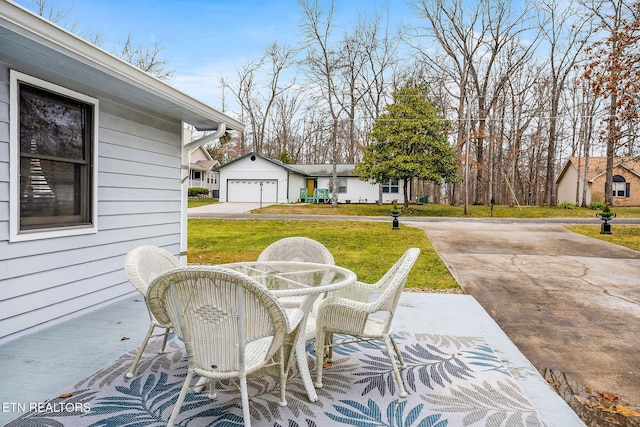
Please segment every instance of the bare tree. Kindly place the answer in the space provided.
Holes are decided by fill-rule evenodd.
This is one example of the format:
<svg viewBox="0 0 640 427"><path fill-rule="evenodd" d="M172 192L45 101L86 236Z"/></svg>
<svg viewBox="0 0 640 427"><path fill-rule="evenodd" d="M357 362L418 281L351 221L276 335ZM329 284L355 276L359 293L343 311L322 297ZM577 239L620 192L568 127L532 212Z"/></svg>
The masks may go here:
<svg viewBox="0 0 640 427"><path fill-rule="evenodd" d="M512 74L530 60L537 44L537 39L533 39L528 45L523 45L520 39L528 29L526 23L529 11L525 10L515 17L511 16L510 2L499 0L494 3L487 1L480 2L483 14L481 38L483 37L482 48L478 50L479 56L471 64L470 76L477 98L478 127L475 144L476 158L479 165L484 165L484 147L487 121L490 116L490 111L498 101L501 92ZM477 170L474 204L478 204L492 197L491 193L487 195L483 191L483 167Z"/></svg>
<svg viewBox="0 0 640 427"><path fill-rule="evenodd" d="M276 99L274 106L274 114L271 115L271 126L274 130L274 135L273 147L279 155L284 151L288 152L294 163L301 163L303 159L302 145L298 137L302 130L302 119L300 113L301 106L300 99L300 92L288 90Z"/></svg>
<svg viewBox="0 0 640 427"><path fill-rule="evenodd" d="M48 0L33 0L36 9L36 13L41 16L54 23L58 24L63 25L63 20L67 18L70 15L71 9L64 10L55 8ZM76 24L72 24L71 27L72 28L76 26Z"/></svg>
<svg viewBox="0 0 640 427"><path fill-rule="evenodd" d="M640 13L640 1L630 2L626 0L593 0L584 4L599 20L597 31L604 32L604 37L587 47L588 61L585 67L585 76L596 94L609 100L606 122L606 154L607 160L605 190L605 202L611 206L613 199L612 189L613 175L613 162L616 151L623 139L621 124L628 120L638 120L637 108L640 91Z"/></svg>
<svg viewBox="0 0 640 427"><path fill-rule="evenodd" d="M321 9L318 0L298 0L303 11L304 19L301 25L304 37L304 47L306 51L306 58L304 62L306 73L310 82L317 87L319 95L318 99L323 101L332 123L330 132L332 153L332 162L333 166L331 187L332 197L332 207L336 209L339 188L337 176L338 148L337 140L339 119L343 110L339 102L336 91L338 74L341 70L341 58L338 51L331 48L331 34L333 27L334 4L332 0L329 9L326 13Z"/></svg>
<svg viewBox="0 0 640 427"><path fill-rule="evenodd" d="M580 9L574 1L562 1L562 5L559 0L545 0L537 4L538 14L542 37L548 44L549 52L548 62L549 68L550 99L549 120L550 119L545 191L546 204L552 206L557 203L555 189L557 135L557 124L561 98L567 78L572 71L584 44L585 31L590 31L589 26L591 21L579 13Z"/></svg>
<svg viewBox="0 0 640 427"><path fill-rule="evenodd" d="M166 70L167 61L160 58L160 54L164 48L156 41L153 47L147 48L137 45L133 45L130 33L121 47L119 51L115 51L117 56L135 66L141 70L162 80L170 80L173 75L173 71Z"/></svg>
<svg viewBox="0 0 640 427"><path fill-rule="evenodd" d="M523 33L527 30L528 10L523 10L520 15L513 16L509 6L509 2L485 0L477 2L473 8L462 0L417 0L413 4L419 15L427 20L426 36L440 45L444 52L442 56L434 55L427 50L429 43L424 47L413 43L429 66L450 76L457 89L457 120L459 124L457 140L457 149L459 153L469 134L474 138L474 147L476 183L474 194L474 204L491 197L491 188L485 193L483 170L487 167L484 154L487 126L491 110L496 104L511 75L531 58L536 45L535 39L527 45L520 43ZM471 121L469 112L471 99L475 104L475 119ZM470 168L469 161L465 161L465 168ZM419 30L411 38L421 35ZM475 125L476 129L469 129Z"/></svg>
<svg viewBox="0 0 640 427"><path fill-rule="evenodd" d="M469 144L468 137L471 133L470 95L469 90L471 65L481 45L482 34L476 35L475 30L481 18L481 12L478 6L472 10L460 1L441 1L417 0L412 4L418 16L426 20L426 26L415 28L407 37L408 44L418 51L418 59L425 65L432 70L434 75L443 75L448 82L444 86L453 85L457 90L450 92L451 96L456 99L455 116L455 122L457 126L457 135L455 149L460 158L464 158L465 172L469 167L468 156L463 153L464 144ZM435 55L429 51L433 43L439 44L444 53ZM454 194L451 194L451 204L456 202ZM420 41L426 37L428 42L423 45ZM468 181L464 186L468 189Z"/></svg>
<svg viewBox="0 0 640 427"><path fill-rule="evenodd" d="M238 74L238 80L236 88L228 80L221 78L221 83L224 88L230 90L242 108L241 116L247 117L250 125L246 135L251 138L253 151L269 156L273 156L268 146L269 136L268 125L273 122L272 111L279 98L285 95L288 90L295 84L295 78L282 83L284 72L292 66L297 51L286 44L280 45L274 42L267 47L263 56L259 61L247 63Z"/></svg>
<svg viewBox="0 0 640 427"><path fill-rule="evenodd" d="M389 35L388 22L382 20L382 15L375 15L370 18L361 17L352 34L345 33L339 53L341 57L340 71L337 75L336 99L347 117L346 126L348 130L346 135L345 160L350 163L356 163L360 155L364 144L359 139L368 137L373 121L380 115L383 100L390 94L386 80L391 68L397 61L395 54L397 40ZM363 123L366 129L358 128L358 123Z"/></svg>
<svg viewBox="0 0 640 427"><path fill-rule="evenodd" d="M174 72L167 69L167 61L160 58L160 54L164 48L157 41L152 48L143 47L142 45L134 45L131 39L130 33L123 44L113 54L153 76L166 81L170 80ZM103 40L101 33L98 31L91 33L79 33L77 22L67 23L64 20L70 16L71 9L59 9L47 0L33 0L36 13L49 20L60 25L68 30L82 37L89 42L98 46L102 46Z"/></svg>

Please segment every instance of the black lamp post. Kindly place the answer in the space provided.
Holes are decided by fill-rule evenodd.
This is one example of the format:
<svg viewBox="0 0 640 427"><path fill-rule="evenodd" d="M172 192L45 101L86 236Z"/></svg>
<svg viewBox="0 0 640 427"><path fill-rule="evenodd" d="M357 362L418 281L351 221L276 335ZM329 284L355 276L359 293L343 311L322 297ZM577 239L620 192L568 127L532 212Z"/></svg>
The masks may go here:
<svg viewBox="0 0 640 427"><path fill-rule="evenodd" d="M262 204L263 190L263 182L261 181L259 182L260 188L260 209L262 208Z"/></svg>

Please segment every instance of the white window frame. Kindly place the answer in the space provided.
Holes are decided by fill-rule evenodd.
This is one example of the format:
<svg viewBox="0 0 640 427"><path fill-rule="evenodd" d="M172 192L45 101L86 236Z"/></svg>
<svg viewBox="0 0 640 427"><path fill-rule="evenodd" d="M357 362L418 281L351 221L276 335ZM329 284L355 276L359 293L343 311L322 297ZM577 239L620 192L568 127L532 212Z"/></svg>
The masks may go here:
<svg viewBox="0 0 640 427"><path fill-rule="evenodd" d="M399 194L400 192L400 182L398 179L394 179L392 178L383 183L382 186L383 194ZM393 188L395 188L395 191L392 191ZM385 187L387 191L383 191L385 190Z"/></svg>
<svg viewBox="0 0 640 427"><path fill-rule="evenodd" d="M626 193L626 182L613 182L612 185L612 189L613 197L625 197ZM622 193L623 194L618 194L618 193Z"/></svg>
<svg viewBox="0 0 640 427"><path fill-rule="evenodd" d="M14 70L10 70L10 242L26 241L98 233L98 153L99 103L98 99L86 95ZM91 224L74 226L44 228L29 230L20 230L20 152L19 135L20 131L19 110L19 86L21 82L26 83L44 90L66 97L75 99L85 103L93 105L92 155L90 167L91 171Z"/></svg>
<svg viewBox="0 0 640 427"><path fill-rule="evenodd" d="M346 194L347 192L348 179L345 177L337 177L338 186L338 190L337 193L340 194ZM328 187L330 192L333 193L333 180L334 179L330 178Z"/></svg>

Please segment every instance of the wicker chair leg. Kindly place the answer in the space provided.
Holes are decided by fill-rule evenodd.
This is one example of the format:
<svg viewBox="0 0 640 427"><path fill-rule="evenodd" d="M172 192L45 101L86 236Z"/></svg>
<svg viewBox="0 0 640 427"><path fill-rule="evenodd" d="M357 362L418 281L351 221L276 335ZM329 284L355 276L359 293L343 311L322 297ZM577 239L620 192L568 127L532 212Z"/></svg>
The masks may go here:
<svg viewBox="0 0 640 427"><path fill-rule="evenodd" d="M165 348L168 340L168 336L170 332L170 328L166 328L164 333L163 336L163 340L161 348L159 351L159 353L165 353Z"/></svg>
<svg viewBox="0 0 640 427"><path fill-rule="evenodd" d="M331 332L327 334L327 339L326 337L325 342L328 348L327 349L327 362L332 364L333 360L333 343L334 337L332 332Z"/></svg>
<svg viewBox="0 0 640 427"><path fill-rule="evenodd" d="M251 423L249 403L247 381L246 376L239 377L241 395L244 424L245 427L250 427Z"/></svg>
<svg viewBox="0 0 640 427"><path fill-rule="evenodd" d="M155 326L152 322L145 337L131 366L129 370L125 375L127 378L131 378L134 376L137 366L142 355L155 328Z"/></svg>
<svg viewBox="0 0 640 427"><path fill-rule="evenodd" d="M322 333L320 342L316 341L316 380L314 384L316 388L323 388L322 379L322 374L324 359L325 350L327 338L327 333Z"/></svg>
<svg viewBox="0 0 640 427"><path fill-rule="evenodd" d="M405 369L407 366L400 351L394 338L392 334L390 334L389 337L395 351L395 353L398 359L400 369Z"/></svg>
<svg viewBox="0 0 640 427"><path fill-rule="evenodd" d="M286 388L287 372L285 369L285 358L284 349L282 346L279 351L279 368L280 390L280 400L279 405L283 407L287 406L286 395Z"/></svg>
<svg viewBox="0 0 640 427"><path fill-rule="evenodd" d="M404 387L400 373L396 362L394 353L392 350L391 338L389 335L385 335L384 338L386 348L392 367L396 382L398 386L399 390L399 395L404 398L408 395Z"/></svg>
<svg viewBox="0 0 640 427"><path fill-rule="evenodd" d="M173 427L178 414L183 403L187 392L190 386L194 373L191 371L189 371L175 405L171 415L168 422L167 427Z"/></svg>
<svg viewBox="0 0 640 427"><path fill-rule="evenodd" d="M211 381L209 385L209 392L208 397L213 400L214 399L217 397L216 386L217 382L213 381Z"/></svg>

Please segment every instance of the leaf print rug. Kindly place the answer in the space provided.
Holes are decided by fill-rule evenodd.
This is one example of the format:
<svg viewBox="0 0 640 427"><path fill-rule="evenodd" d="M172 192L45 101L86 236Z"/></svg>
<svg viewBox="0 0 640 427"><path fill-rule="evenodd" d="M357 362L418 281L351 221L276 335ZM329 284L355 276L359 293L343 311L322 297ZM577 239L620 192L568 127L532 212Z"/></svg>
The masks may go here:
<svg viewBox="0 0 640 427"><path fill-rule="evenodd" d="M494 352L481 338L402 333L394 334L408 366L401 373L408 394L408 398L399 398L391 367L382 342L380 347L364 343L336 346L332 365L323 370L323 388L318 390L318 402L309 402L296 366L289 374L287 385L288 406L280 408L277 372L262 371L249 379L250 404L253 426L287 427L366 426L438 427L451 426L545 426L544 422ZM186 355L179 339L168 342L165 354L158 354L159 341L150 343L140 361L136 377L129 380L124 377L137 351L132 350L98 372L39 405L7 425L11 427L26 426L103 426L165 426L186 376L187 366ZM243 426L240 394L233 383L224 381L217 384L217 398L210 399L207 392L188 393L177 420L177 426ZM309 340L307 347L310 369L315 377L314 342ZM347 339L336 335L335 340Z"/></svg>

